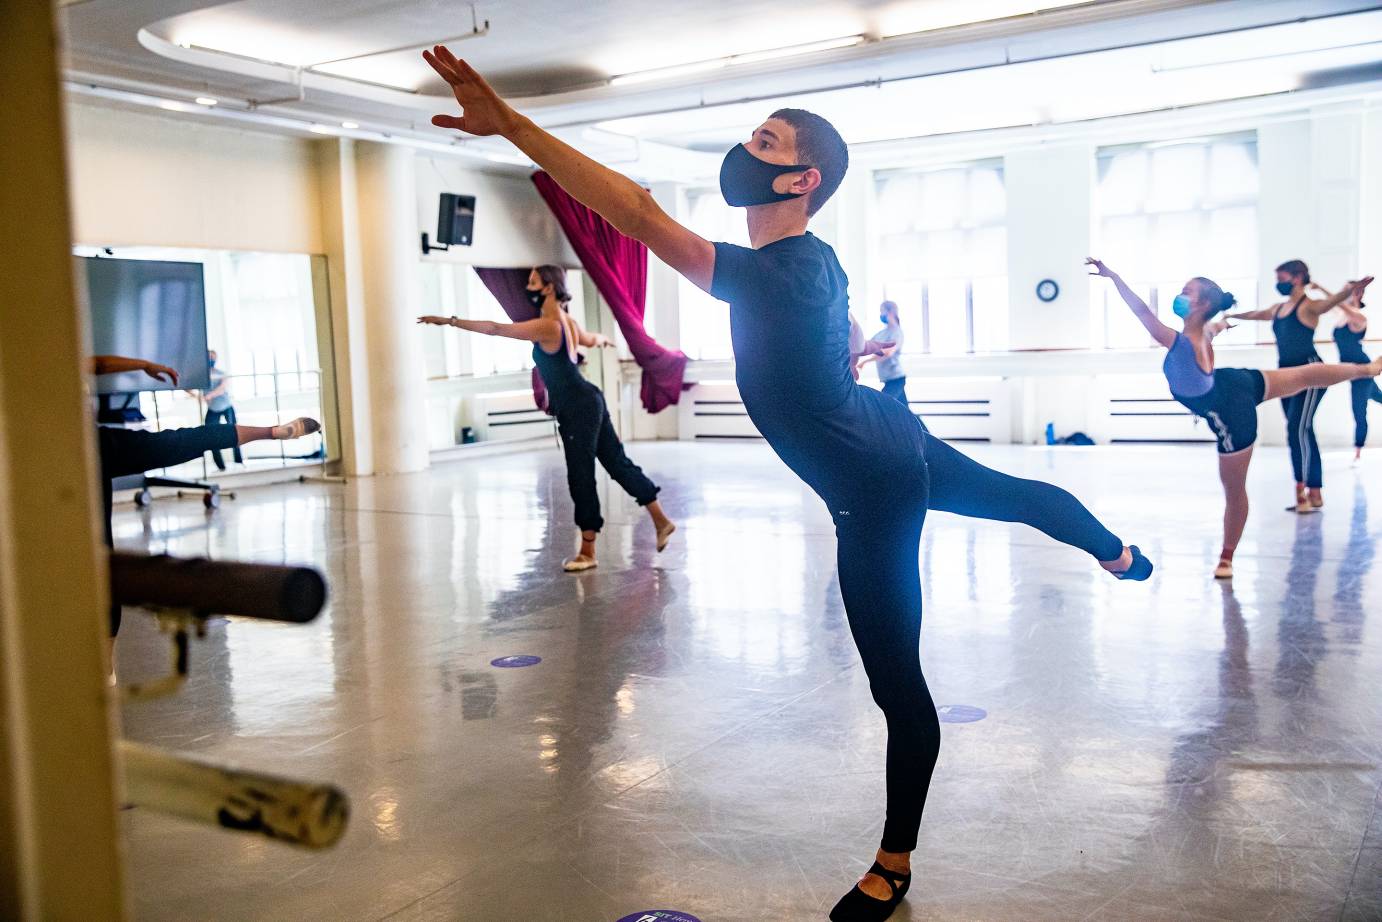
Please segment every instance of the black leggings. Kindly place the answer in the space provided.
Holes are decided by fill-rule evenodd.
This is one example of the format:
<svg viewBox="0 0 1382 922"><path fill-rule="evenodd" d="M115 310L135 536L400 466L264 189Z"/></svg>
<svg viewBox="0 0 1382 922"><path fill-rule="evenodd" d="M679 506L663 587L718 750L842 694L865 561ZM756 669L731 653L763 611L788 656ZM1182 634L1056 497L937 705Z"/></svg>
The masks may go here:
<svg viewBox="0 0 1382 922"><path fill-rule="evenodd" d="M1322 487L1322 465L1314 427L1314 418L1320 401L1327 391L1323 388L1313 388L1282 399L1281 403L1286 417L1288 442L1295 481L1315 490Z"/></svg>
<svg viewBox="0 0 1382 922"><path fill-rule="evenodd" d="M200 457L205 451L238 447L237 427L230 425L218 425L165 430L157 432L102 426L96 428L104 508L105 538L107 547L113 547L112 515L113 497L112 479L182 463ZM112 602L109 613L111 637L118 632L121 618L120 607Z"/></svg>
<svg viewBox="0 0 1382 922"><path fill-rule="evenodd" d="M1124 544L1067 491L1040 481L1020 479L986 468L927 433L924 463L909 465L868 498L835 503L839 583L849 624L869 680L874 700L883 711L888 729L886 773L887 815L880 847L889 852L914 851L923 808L940 743L939 720L920 665L919 646L922 608L918 545L928 509L972 517L1029 524L1060 542L1080 548L1103 562L1120 558Z"/></svg>
<svg viewBox="0 0 1382 922"><path fill-rule="evenodd" d="M1375 379L1355 379L1351 383L1352 410L1355 423L1355 448L1362 448L1366 443L1369 430L1367 415L1369 401L1382 402L1382 390L1378 386Z"/></svg>
<svg viewBox="0 0 1382 922"><path fill-rule="evenodd" d="M230 406L223 410L217 410L207 409L204 422L208 426L212 426L224 424L234 426L237 421L234 407ZM220 448L212 448L211 455L216 466L221 472L226 469ZM235 463L243 463L243 457L239 445L232 446L232 455Z"/></svg>
<svg viewBox="0 0 1382 922"><path fill-rule="evenodd" d="M569 490L575 506L575 524L583 531L600 531L603 525L596 479L595 466L597 459L613 480L643 507L657 499L659 489L627 455L614 429L602 395L592 387L562 403L556 414L565 457Z"/></svg>

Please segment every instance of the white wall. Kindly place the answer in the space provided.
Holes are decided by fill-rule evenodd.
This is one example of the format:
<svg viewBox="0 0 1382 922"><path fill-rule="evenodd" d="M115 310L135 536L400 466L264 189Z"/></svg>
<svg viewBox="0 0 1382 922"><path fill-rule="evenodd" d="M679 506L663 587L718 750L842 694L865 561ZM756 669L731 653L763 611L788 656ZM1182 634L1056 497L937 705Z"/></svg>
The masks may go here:
<svg viewBox="0 0 1382 922"><path fill-rule="evenodd" d="M435 244L440 194L444 192L476 196L476 215L472 246L451 246L447 251L432 252L421 259L458 262L473 266L517 268L548 263L576 267L579 263L557 222L527 175L512 175L481 172L458 160L424 153L418 155L415 167L417 190L417 213L418 235L425 231Z"/></svg>
<svg viewBox="0 0 1382 922"><path fill-rule="evenodd" d="M317 198L315 157L311 141L168 116L68 102L68 147L75 243L95 245L142 245L306 253L322 253L321 214Z"/></svg>

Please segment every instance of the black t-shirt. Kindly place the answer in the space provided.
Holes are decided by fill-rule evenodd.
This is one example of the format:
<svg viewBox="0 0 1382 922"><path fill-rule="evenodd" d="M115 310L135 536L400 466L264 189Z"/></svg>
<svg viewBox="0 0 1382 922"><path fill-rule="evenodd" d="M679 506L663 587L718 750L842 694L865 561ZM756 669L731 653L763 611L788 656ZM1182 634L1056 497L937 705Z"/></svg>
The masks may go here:
<svg viewBox="0 0 1382 922"><path fill-rule="evenodd" d="M873 478L895 475L898 464L923 463L923 430L914 416L899 402L853 380L849 347L848 280L832 249L810 233L781 239L758 249L716 242L711 294L729 303L737 385L749 416L782 460L827 501L855 496L877 485Z"/></svg>

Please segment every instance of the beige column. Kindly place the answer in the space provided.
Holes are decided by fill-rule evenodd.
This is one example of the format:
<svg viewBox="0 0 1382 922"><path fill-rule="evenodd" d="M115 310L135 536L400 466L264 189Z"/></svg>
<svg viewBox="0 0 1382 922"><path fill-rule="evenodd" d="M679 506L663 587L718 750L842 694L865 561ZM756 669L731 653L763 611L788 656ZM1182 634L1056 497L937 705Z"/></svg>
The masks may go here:
<svg viewBox="0 0 1382 922"><path fill-rule="evenodd" d="M426 420L426 377L417 316L414 280L419 248L413 151L405 146L357 141L355 162L358 197L360 258L374 472L401 473L425 469L429 462Z"/></svg>
<svg viewBox="0 0 1382 922"><path fill-rule="evenodd" d="M87 339L85 321L75 302L56 32L50 2L7 0L0 4L0 98L5 99L7 128L0 149L0 918L23 920L118 920L125 917L112 741L113 713L105 680L106 578L89 403L82 388Z"/></svg>

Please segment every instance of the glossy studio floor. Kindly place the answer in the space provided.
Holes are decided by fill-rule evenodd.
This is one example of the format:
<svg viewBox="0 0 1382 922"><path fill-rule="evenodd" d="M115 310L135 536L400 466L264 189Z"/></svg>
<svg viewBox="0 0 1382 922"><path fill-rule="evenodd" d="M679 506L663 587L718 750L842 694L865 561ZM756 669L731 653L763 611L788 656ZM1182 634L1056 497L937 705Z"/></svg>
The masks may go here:
<svg viewBox="0 0 1382 922"><path fill-rule="evenodd" d="M682 527L665 555L653 553L651 526L621 493L608 494L601 568L576 577L558 572L573 533L561 459L555 449L479 458L408 476L243 490L212 516L192 499L117 512L117 542L128 547L264 561L313 562L327 573L333 596L325 615L307 628L219 622L194 650L192 683L176 698L125 707L125 732L134 739L342 785L352 798L351 828L337 849L316 854L132 810L125 813L136 917L145 920L419 920L610 922L650 909L676 909L706 922L819 919L866 867L881 828L883 728L842 618L828 517L762 444L635 444L630 452L664 487L664 503ZM1210 579L1221 511L1212 450L1196 448L974 449L987 464L1067 485L1160 568L1149 584L1118 584L1077 553L1021 528L933 515L925 532L923 665L948 723L902 920L1379 920L1382 912L1382 571L1371 566L1382 525L1382 452L1355 469L1343 453L1327 457L1325 513L1300 519L1281 510L1291 495L1285 452L1262 449L1253 466L1254 511L1232 586ZM129 614L118 650L124 679L160 669L166 655L149 618ZM542 657L528 668L495 668L490 661L515 654Z"/></svg>

